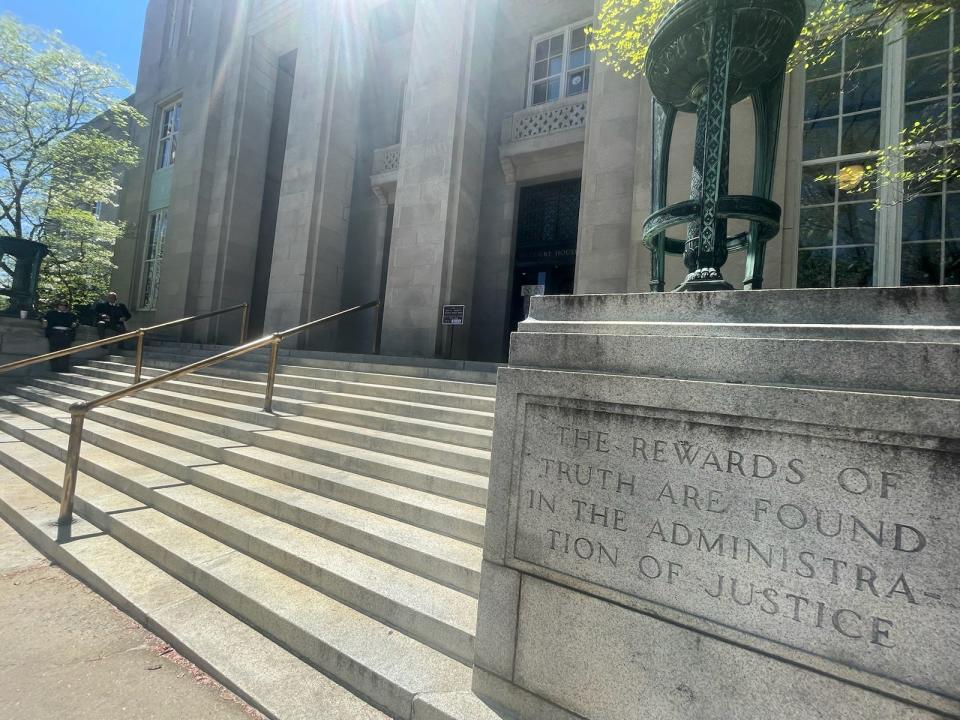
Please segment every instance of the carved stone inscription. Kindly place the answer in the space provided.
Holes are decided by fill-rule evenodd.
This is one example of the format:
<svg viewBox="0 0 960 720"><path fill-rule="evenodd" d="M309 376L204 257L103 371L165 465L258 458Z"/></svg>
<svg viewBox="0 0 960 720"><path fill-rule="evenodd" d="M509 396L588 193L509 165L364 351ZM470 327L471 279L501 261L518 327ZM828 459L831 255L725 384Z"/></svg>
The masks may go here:
<svg viewBox="0 0 960 720"><path fill-rule="evenodd" d="M515 558L872 672L955 697L960 696L960 529L960 463L954 454L541 404L526 405L521 466L513 501L516 509Z"/></svg>

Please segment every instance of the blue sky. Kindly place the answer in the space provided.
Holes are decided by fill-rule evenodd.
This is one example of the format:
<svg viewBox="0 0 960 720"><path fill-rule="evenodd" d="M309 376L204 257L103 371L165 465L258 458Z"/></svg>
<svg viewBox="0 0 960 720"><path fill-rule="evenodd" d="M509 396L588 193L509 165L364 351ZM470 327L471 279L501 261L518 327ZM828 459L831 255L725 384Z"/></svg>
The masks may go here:
<svg viewBox="0 0 960 720"><path fill-rule="evenodd" d="M59 29L65 41L80 48L87 56L101 52L109 63L118 67L131 86L135 85L147 0L0 0L0 13L10 13L27 23L49 30Z"/></svg>

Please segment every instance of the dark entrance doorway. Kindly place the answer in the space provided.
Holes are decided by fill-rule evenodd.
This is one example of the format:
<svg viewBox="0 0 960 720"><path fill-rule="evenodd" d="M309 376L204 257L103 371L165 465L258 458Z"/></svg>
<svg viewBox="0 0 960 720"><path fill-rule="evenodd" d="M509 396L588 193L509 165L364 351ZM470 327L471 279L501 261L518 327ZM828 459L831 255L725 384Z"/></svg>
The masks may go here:
<svg viewBox="0 0 960 720"><path fill-rule="evenodd" d="M573 292L574 284L581 178L521 188L518 205L517 236L511 300L510 332L515 331L519 322L526 317L529 305L529 296L535 294L569 294Z"/></svg>

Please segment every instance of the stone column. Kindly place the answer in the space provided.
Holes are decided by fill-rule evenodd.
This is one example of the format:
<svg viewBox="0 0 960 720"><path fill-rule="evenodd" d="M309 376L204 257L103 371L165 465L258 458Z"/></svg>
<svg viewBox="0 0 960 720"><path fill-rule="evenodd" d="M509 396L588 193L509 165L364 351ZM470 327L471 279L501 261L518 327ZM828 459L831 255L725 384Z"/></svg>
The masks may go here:
<svg viewBox="0 0 960 720"><path fill-rule="evenodd" d="M496 4L482 0L445 0L441 2L418 2L415 15L410 70L405 102L400 164L383 320L382 347L383 354L422 356L465 353L469 327L456 328L452 337L445 336L439 320L442 304L466 304L466 324L481 309L470 307L475 272L492 40Z"/></svg>
<svg viewBox="0 0 960 720"><path fill-rule="evenodd" d="M264 329L278 330L341 310L343 269L354 167L359 90L363 72L364 38L357 28L364 27L365 19L357 19L355 4L343 0L333 3L304 3L302 23L286 147ZM336 336L333 326L312 332L301 344L322 348Z"/></svg>
<svg viewBox="0 0 960 720"><path fill-rule="evenodd" d="M575 284L575 293L599 293L627 291L633 210L639 103L642 79L624 79L607 65L595 61L593 65L584 151ZM596 0L596 14L601 10L602 0Z"/></svg>

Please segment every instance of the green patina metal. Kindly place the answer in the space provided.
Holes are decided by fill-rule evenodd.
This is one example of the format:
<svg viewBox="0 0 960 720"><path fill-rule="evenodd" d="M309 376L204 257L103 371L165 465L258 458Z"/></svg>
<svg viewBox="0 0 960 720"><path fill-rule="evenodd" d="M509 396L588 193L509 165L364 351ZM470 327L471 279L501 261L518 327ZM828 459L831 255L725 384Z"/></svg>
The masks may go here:
<svg viewBox="0 0 960 720"><path fill-rule="evenodd" d="M643 225L643 243L652 251L651 290L664 291L665 259L668 254L681 255L689 273L677 291L733 289L722 277L721 269L730 251L746 249L745 289L761 289L765 243L779 232L780 206L770 201L786 62L805 20L804 0L681 0L661 22L648 51L645 72L653 94L651 213ZM748 97L752 99L755 121L755 159L752 195L729 195L730 107ZM697 123L690 200L666 206L670 147L677 112L696 113ZM729 237L726 222L733 219L750 221L750 229ZM668 228L687 225L686 239L667 237Z"/></svg>
<svg viewBox="0 0 960 720"><path fill-rule="evenodd" d="M0 236L0 297L6 296L8 300L5 308L0 309L0 315L16 316L22 311L33 313L37 298L38 279L42 261L48 252L47 246L41 243L16 237Z"/></svg>

